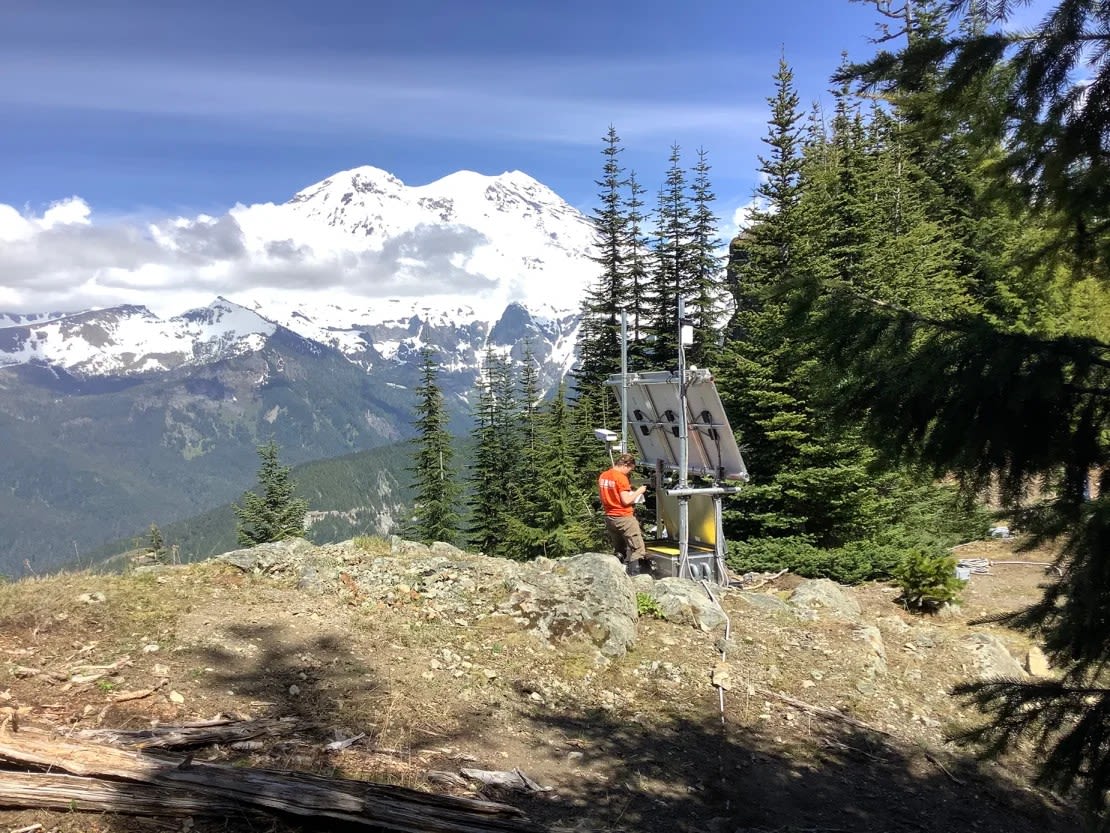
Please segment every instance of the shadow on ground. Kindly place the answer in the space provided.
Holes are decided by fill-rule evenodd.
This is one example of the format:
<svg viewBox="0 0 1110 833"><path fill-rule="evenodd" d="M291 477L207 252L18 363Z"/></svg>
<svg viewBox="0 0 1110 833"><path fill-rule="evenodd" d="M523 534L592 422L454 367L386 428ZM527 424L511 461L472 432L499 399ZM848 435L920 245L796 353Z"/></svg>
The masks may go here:
<svg viewBox="0 0 1110 833"><path fill-rule="evenodd" d="M1006 778L1004 773L965 759L941 761L914 747L901 747L880 736L846 726L814 726L807 743L785 741L768 733L721 725L719 716L701 722L683 717L653 718L648 726L621 720L606 712L576 715L538 714L532 718L542 732L566 738L571 746L580 746L582 757L567 767L597 774L577 780L571 802L597 819L591 830L674 831L851 831L855 833L894 833L900 831L977 831L981 833L1073 833L1081 828L1077 818ZM524 808L537 819L573 827L574 815L556 801L532 801Z"/></svg>
<svg viewBox="0 0 1110 833"><path fill-rule="evenodd" d="M626 719L609 711L557 713L516 705L515 736L551 776L552 792L533 794L487 792L485 797L518 806L538 823L566 831L635 831L639 833L746 833L769 830L778 833L900 833L914 831L971 831L985 833L1073 833L1082 827L1073 815L1009 779L1004 771L962 758L941 759L915 747L844 724L816 721L784 733L744 726L737 720L724 726L714 707L697 714L670 714L662 701L658 712ZM328 760L321 747L336 728L372 732L366 718L394 694L354 653L340 632L323 632L291 639L287 631L269 624L227 624L221 643L194 647L194 660L209 669L194 685L212 696L234 690L236 698L269 705L269 715L298 717L315 757L288 761L288 769L326 771ZM12 827L41 823L60 832L135 833L142 831L190 830L194 833L284 833L354 829L325 819L249 817L197 818L190 829L177 820L75 813L44 816L29 812L5 821ZM438 742L478 751L506 731L503 712L478 709L459 733ZM502 768L506 762L476 761L474 767Z"/></svg>

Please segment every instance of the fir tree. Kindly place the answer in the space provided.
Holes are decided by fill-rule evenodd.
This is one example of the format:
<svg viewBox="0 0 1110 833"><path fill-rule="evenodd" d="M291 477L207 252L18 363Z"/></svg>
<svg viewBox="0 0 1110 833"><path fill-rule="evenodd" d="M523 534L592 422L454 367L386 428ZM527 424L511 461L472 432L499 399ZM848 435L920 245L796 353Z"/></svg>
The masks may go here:
<svg viewBox="0 0 1110 833"><path fill-rule="evenodd" d="M630 371L648 369L646 336L650 319L650 247L644 228L646 219L643 213L645 189L638 181L634 172L630 171L627 179L628 187L625 205L627 216L627 236L625 242L625 281L627 324L629 341L627 361Z"/></svg>
<svg viewBox="0 0 1110 833"><path fill-rule="evenodd" d="M577 346L578 361L574 372L577 394L597 396L609 375L620 371L620 311L626 302L625 260L628 237L628 221L624 211L623 190L626 184L624 170L619 163L620 141L614 127L610 126L603 151L604 161L602 178L598 180L600 205L594 212L592 217L598 254L593 258L599 269L597 277L588 290L582 308L582 322Z"/></svg>
<svg viewBox="0 0 1110 833"><path fill-rule="evenodd" d="M261 462L257 478L262 494L250 491L244 493L239 504L235 504L233 508L237 521L237 537L239 545L248 546L279 541L304 535L304 523L308 507L307 500L294 497L296 486L291 476L291 467L280 464L278 457L278 446L272 439L266 444L257 448Z"/></svg>
<svg viewBox="0 0 1110 833"><path fill-rule="evenodd" d="M1016 503L1034 477L1053 485L1057 497L1026 517L1041 537L1061 540L1060 573L1047 588L1043 601L1007 620L1042 639L1061 678L1048 682L1003 681L971 684L960 689L993 715L989 723L969 736L996 752L1024 737L1046 750L1040 781L1055 789L1079 788L1094 829L1110 830L1110 689L1104 675L1110 656L1110 477L1095 500L1086 499L1089 472L1110 466L1110 346L1078 318L1046 320L1039 314L1044 293L1108 280L1110 167L1106 136L1110 135L1110 63L1098 61L1079 86L1072 71L1086 55L1102 55L1109 41L1105 4L1094 0L1060 0L1034 33L1006 30L1010 3L951 3L951 13L969 7L976 15L968 25L920 39L910 30L904 47L842 72L844 79L859 78L897 101L907 101L912 126L925 138L961 135L970 146L964 160L996 160L980 168L993 174L987 187L976 188L974 176L948 177L949 167L923 165L948 197L964 182L975 200L961 209L989 218L988 223L964 222L969 234L958 267L962 278L974 281L978 305L954 310L939 306L930 314L837 288L812 330L844 381L837 391L846 416L861 421L889 453L924 461L939 471L956 472L970 489L997 477L1008 500ZM984 90L991 91L1002 119L985 117L979 99ZM996 239L987 229L1012 233L987 259L976 252ZM931 98L921 96L923 83L933 85ZM1013 234L1014 223L1028 230Z"/></svg>
<svg viewBox="0 0 1110 833"><path fill-rule="evenodd" d="M506 360L487 348L479 384L479 395L473 439L474 453L469 477L468 504L472 524L467 531L469 541L486 555L513 556L508 530L510 517L515 510L513 498L518 481L521 452L520 433L510 366Z"/></svg>
<svg viewBox="0 0 1110 833"><path fill-rule="evenodd" d="M688 315L694 322L694 342L687 352L687 360L690 364L705 367L715 364L721 319L727 308L723 265L718 253L721 243L717 235L718 220L713 210L714 195L709 177L710 168L707 152L699 148L691 186L690 264L691 276L689 295L690 307Z"/></svg>
<svg viewBox="0 0 1110 833"><path fill-rule="evenodd" d="M454 544L458 538L460 489L456 478L451 437L447 429L448 419L438 381L439 367L430 348L424 348L421 353L421 383L417 389L416 422L417 436L411 441L414 451L412 467L408 469L413 475L415 514L411 521L409 533L415 540L427 543L441 541Z"/></svg>
<svg viewBox="0 0 1110 833"><path fill-rule="evenodd" d="M691 265L691 207L688 199L686 173L681 164L681 149L676 143L671 149L665 184L659 191L655 217L656 231L655 260L651 296L652 312L651 331L655 338L651 353L653 363L666 367L673 366L677 352L677 304L679 296L691 301L692 278Z"/></svg>

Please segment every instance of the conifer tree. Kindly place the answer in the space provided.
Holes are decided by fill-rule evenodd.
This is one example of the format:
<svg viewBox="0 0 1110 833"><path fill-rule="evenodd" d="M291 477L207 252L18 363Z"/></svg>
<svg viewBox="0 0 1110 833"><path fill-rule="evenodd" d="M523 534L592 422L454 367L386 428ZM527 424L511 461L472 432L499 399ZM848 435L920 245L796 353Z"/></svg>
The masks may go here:
<svg viewBox="0 0 1110 833"><path fill-rule="evenodd" d="M479 396L473 436L474 452L469 475L468 504L471 520L467 533L469 542L487 555L512 556L510 537L508 531L510 515L514 512L513 498L519 473L518 468L521 454L520 429L510 366L506 360L487 347L479 382Z"/></svg>
<svg viewBox="0 0 1110 833"><path fill-rule="evenodd" d="M408 469L413 475L415 514L411 521L409 534L416 540L427 543L438 541L456 544L459 533L459 507L460 489L454 464L454 453L448 427L448 419L438 381L439 366L435 360L432 349L425 347L421 352L421 383L417 389L416 422L417 435L411 442L414 448L413 466Z"/></svg>
<svg viewBox="0 0 1110 833"><path fill-rule="evenodd" d="M278 447L272 439L266 444L257 448L261 462L257 477L262 494L250 490L244 493L239 504L234 504L233 508L237 521L237 542L245 547L304 536L304 522L308 507L307 500L294 497L296 485L291 476L291 467L280 464L278 457Z"/></svg>
<svg viewBox="0 0 1110 833"><path fill-rule="evenodd" d="M989 185L977 188L974 177L949 178L939 163L928 172L949 195L960 182L974 199L961 209L986 221L965 220L960 276L973 281L978 305L963 309L936 308L929 314L836 287L815 320L814 332L845 384L837 392L845 414L862 422L889 453L920 460L940 471L957 473L970 489L997 477L1008 500L1016 504L1033 477L1054 486L1056 498L1024 516L1042 539L1057 538L1061 544L1060 569L1041 602L1006 620L1042 640L1060 676L1052 681L999 681L969 684L961 689L992 715L988 723L969 736L996 752L1023 738L1044 749L1041 784L1060 790L1078 788L1093 829L1110 830L1110 690L1104 673L1110 662L1110 467L1110 346L1077 317L1062 321L1040 314L1043 294L1082 284L1107 286L1110 249L1110 156L1106 138L1110 135L1110 63L1096 60L1079 85L1072 71L1086 55L1103 55L1109 42L1105 4L1094 0L1059 0L1033 33L1006 28L1011 3L947 3L950 14L970 7L976 18L968 25L922 38L909 29L904 46L841 72L843 79L861 79L895 101L905 101L914 132L926 138L959 136L970 145L964 157L992 174ZM1022 243L990 251L994 231L1012 232L1016 222L1027 229L1005 239ZM991 90L1002 118L986 118L979 100ZM1087 499L1091 470L1104 472L1097 498ZM921 96L923 80L932 84L931 99ZM977 257L977 243L993 257Z"/></svg>
<svg viewBox="0 0 1110 833"><path fill-rule="evenodd" d="M665 183L659 192L655 217L655 259L651 295L652 310L651 331L656 340L651 350L651 361L662 368L674 366L677 353L677 300L680 295L686 300L694 300L689 297L693 288L691 261L691 240L692 228L691 209L687 191L686 173L681 164L681 148L675 143L671 148Z"/></svg>
<svg viewBox="0 0 1110 833"><path fill-rule="evenodd" d="M687 361L692 365L706 367L716 364L722 316L727 312L727 298L723 264L718 253L721 243L717 232L718 220L712 208L715 198L709 177L710 167L707 151L700 147L691 183L690 252L690 266L691 272L688 317L692 319L694 328L694 343L687 351Z"/></svg>
<svg viewBox="0 0 1110 833"><path fill-rule="evenodd" d="M735 250L744 256L730 266L738 307L731 323L732 337L720 372L722 397L754 465L753 481L731 502L727 517L732 538L792 537L823 547L834 547L860 536L869 481L864 450L825 429L810 384L818 361L804 342L795 337L787 312L796 272L810 269L799 215L803 185L798 103L790 67L782 57L775 78L775 94L767 100L771 109L766 156L760 155L761 182L756 191L759 208L753 212L751 225Z"/></svg>
<svg viewBox="0 0 1110 833"><path fill-rule="evenodd" d="M602 177L598 182L600 206L592 213L598 254L593 258L598 267L597 277L590 285L582 306L582 320L578 343L578 360L574 373L577 396L587 395L598 398L609 375L620 371L620 311L626 300L626 249L629 236L628 219L624 212L625 172L618 159L622 150L619 137L614 127L610 126L603 151L604 161Z"/></svg>
<svg viewBox="0 0 1110 833"><path fill-rule="evenodd" d="M565 381L537 417L541 425L542 440L538 449L538 471L528 487L532 495L529 514L515 513L508 518L508 535L512 545L511 558L529 558L539 556L560 557L584 551L592 540L592 508L573 460L573 429L566 400L567 392Z"/></svg>
<svg viewBox="0 0 1110 833"><path fill-rule="evenodd" d="M645 230L644 199L645 189L638 181L634 172L630 171L627 180L628 187L625 205L627 214L627 236L625 242L625 277L627 326L628 332L627 360L630 371L648 369L646 336L650 319L650 269L651 253Z"/></svg>

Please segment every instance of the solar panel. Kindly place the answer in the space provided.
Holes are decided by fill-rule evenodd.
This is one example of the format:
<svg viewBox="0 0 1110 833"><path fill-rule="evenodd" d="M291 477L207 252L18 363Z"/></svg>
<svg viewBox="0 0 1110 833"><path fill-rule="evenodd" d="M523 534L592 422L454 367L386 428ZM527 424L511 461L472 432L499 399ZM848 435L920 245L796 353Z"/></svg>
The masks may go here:
<svg viewBox="0 0 1110 833"><path fill-rule="evenodd" d="M641 454L641 463L653 467L660 460L665 470L679 471L681 446L680 425L681 395L678 372L674 371L652 371L640 373L610 375L607 384L613 386L619 400L622 388L627 390L628 414L628 430ZM748 481L748 473L711 375L707 370L691 370L686 372L687 473L722 480Z"/></svg>

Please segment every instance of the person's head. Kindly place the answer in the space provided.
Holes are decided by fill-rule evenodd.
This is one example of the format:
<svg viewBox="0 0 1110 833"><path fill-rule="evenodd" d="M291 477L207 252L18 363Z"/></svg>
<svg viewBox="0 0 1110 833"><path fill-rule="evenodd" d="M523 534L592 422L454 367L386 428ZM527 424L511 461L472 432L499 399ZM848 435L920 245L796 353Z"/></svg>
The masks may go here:
<svg viewBox="0 0 1110 833"><path fill-rule="evenodd" d="M616 459L614 463L615 467L627 469L629 471L633 470L636 465L636 459L634 455L629 453L621 453Z"/></svg>

